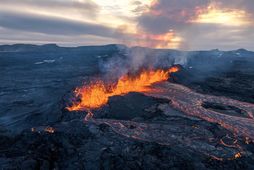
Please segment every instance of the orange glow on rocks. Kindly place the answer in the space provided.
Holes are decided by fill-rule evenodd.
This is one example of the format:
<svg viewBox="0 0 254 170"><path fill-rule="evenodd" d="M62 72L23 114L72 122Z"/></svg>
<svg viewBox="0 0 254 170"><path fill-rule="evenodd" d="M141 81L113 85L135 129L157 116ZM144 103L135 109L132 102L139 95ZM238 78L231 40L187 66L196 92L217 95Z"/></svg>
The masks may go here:
<svg viewBox="0 0 254 170"><path fill-rule="evenodd" d="M236 159L241 157L241 153L236 153L234 157Z"/></svg>
<svg viewBox="0 0 254 170"><path fill-rule="evenodd" d="M170 73L176 72L180 69L176 66L172 67L167 70L157 69L159 70L148 70L140 72L137 76L123 75L125 76L120 77L116 84L107 84L101 81L94 82L89 85L77 88L74 92L75 96L81 100L78 102L74 102L71 106L66 108L70 111L74 111L92 109L98 108L104 105L108 102L109 97L118 95L122 95L126 94L130 92L145 92L150 90L149 86L150 86L154 83L167 80L170 76Z"/></svg>
<svg viewBox="0 0 254 170"><path fill-rule="evenodd" d="M46 127L44 130L45 132L50 133L54 133L55 131L56 130L52 127Z"/></svg>

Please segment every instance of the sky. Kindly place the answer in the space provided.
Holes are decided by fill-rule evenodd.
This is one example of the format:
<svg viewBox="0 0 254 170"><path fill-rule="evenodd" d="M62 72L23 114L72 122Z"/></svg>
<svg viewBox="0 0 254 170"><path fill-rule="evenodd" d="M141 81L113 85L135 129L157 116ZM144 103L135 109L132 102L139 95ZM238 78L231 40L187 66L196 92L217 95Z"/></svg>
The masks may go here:
<svg viewBox="0 0 254 170"><path fill-rule="evenodd" d="M0 0L0 44L12 44L19 43L40 44L55 43L61 46L104 45L102 44L124 44L130 46L141 46L155 48L165 48L189 50L207 50L211 49L230 50L244 48L254 51L254 0Z"/></svg>

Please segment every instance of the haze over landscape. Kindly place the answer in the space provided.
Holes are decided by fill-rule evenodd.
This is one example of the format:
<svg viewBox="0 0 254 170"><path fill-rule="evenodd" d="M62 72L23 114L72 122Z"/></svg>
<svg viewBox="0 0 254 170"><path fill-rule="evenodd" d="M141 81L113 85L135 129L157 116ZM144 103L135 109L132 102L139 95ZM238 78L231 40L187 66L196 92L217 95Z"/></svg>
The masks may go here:
<svg viewBox="0 0 254 170"><path fill-rule="evenodd" d="M116 0L42 0L1 0L0 13L0 44L7 44L22 43L39 44L54 43L63 46L97 45L117 43L132 46L142 46L156 48L174 48L188 50L199 50L214 49L229 50L241 48L245 48L249 50L254 50L253 40L254 38L254 2L251 0L154 0Z"/></svg>

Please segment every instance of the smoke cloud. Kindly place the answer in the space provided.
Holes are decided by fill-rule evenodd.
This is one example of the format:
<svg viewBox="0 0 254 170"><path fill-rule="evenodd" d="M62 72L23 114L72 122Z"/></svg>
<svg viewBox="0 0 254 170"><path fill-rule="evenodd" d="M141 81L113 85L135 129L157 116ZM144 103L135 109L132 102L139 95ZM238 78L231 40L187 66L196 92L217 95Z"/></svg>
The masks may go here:
<svg viewBox="0 0 254 170"><path fill-rule="evenodd" d="M129 48L125 46L118 46L118 52L112 56L113 57L107 59L100 62L100 66L101 72L105 74L104 75L106 80L116 80L123 75L130 74L134 74L144 69L167 69L173 65L176 64L180 64L185 65L186 59L185 52L181 52L176 50L158 50L149 48L139 47L135 47Z"/></svg>

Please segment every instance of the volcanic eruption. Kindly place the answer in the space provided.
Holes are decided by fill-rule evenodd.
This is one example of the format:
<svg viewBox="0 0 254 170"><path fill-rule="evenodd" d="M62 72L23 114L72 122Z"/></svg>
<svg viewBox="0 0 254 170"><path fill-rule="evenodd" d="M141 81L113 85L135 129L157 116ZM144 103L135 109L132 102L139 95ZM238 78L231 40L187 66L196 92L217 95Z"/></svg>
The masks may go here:
<svg viewBox="0 0 254 170"><path fill-rule="evenodd" d="M159 170L163 169L186 170L254 170L254 15L254 0L101 0L0 0L0 145L0 170L14 169L105 170Z"/></svg>
<svg viewBox="0 0 254 170"><path fill-rule="evenodd" d="M77 98L81 98L79 102L74 102L71 106L67 107L67 110L72 111L92 109L98 108L104 105L108 102L109 97L126 94L130 92L145 92L151 90L149 87L153 84L157 82L164 81L170 78L170 73L178 72L179 68L178 66L173 66L166 70L161 69L149 70L144 70L133 76L128 74L121 76L115 84L107 84L100 80L92 83L86 86L79 87L75 89L74 93Z"/></svg>

